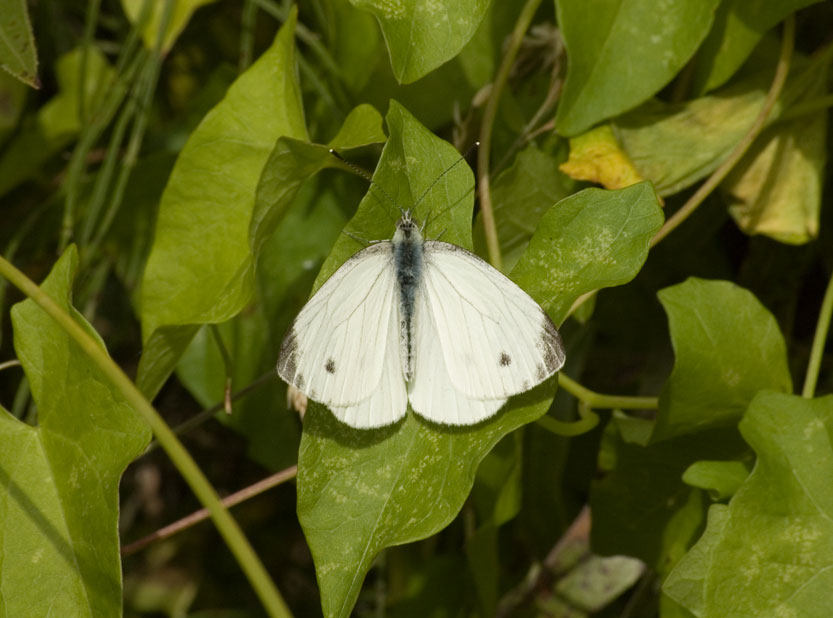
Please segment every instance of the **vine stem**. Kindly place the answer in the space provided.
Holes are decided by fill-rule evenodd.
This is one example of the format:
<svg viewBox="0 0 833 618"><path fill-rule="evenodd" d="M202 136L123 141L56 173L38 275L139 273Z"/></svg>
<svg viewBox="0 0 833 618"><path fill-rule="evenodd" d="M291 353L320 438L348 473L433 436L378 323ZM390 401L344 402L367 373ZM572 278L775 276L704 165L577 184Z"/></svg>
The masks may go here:
<svg viewBox="0 0 833 618"><path fill-rule="evenodd" d="M492 133L501 94L506 84L508 77L524 36L542 0L527 0L517 20L509 41L509 45L499 68L486 104L479 138L480 146L477 159L478 191L489 261L498 270L502 270L502 257L495 222L490 190L490 157Z"/></svg>
<svg viewBox="0 0 833 618"><path fill-rule="evenodd" d="M558 374L559 386L590 407L598 409L640 409L645 410L658 408L658 397L650 397L620 396L600 394L589 389L574 381L562 372Z"/></svg>
<svg viewBox="0 0 833 618"><path fill-rule="evenodd" d="M168 538L210 517L210 513L207 509L203 508L132 543L122 546L121 553L123 557L136 553L155 541ZM222 499L223 505L228 508L256 496L297 476L297 464L283 470L257 482Z"/></svg>
<svg viewBox="0 0 833 618"><path fill-rule="evenodd" d="M48 295L20 271L4 258L0 256L0 274L47 312L91 359L122 394L126 400L148 423L157 439L200 501L210 513L215 525L252 585L271 618L290 618L291 614L281 595L238 525L223 505L215 491L196 463L162 418L133 383L90 335Z"/></svg>
<svg viewBox="0 0 833 618"><path fill-rule="evenodd" d="M817 381L822 359L823 352L829 329L831 318L831 314L833 314L833 275L832 273L823 300L811 349L808 367L802 392L802 396L806 398L810 398L814 397Z"/></svg>
<svg viewBox="0 0 833 618"><path fill-rule="evenodd" d="M774 106L783 88L790 67L794 44L795 24L794 16L791 15L785 20L780 54L775 74L767 96L759 113L748 132L735 147L726 159L677 212L669 218L651 241L652 248L690 216L705 199L725 178L744 155L763 129Z"/></svg>

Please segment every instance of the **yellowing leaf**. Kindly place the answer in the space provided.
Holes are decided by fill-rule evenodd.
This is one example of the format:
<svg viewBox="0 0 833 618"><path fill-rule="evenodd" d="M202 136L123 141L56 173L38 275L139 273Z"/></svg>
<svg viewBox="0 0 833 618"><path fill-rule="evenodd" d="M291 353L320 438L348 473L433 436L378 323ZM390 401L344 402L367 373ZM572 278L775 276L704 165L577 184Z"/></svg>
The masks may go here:
<svg viewBox="0 0 833 618"><path fill-rule="evenodd" d="M607 189L621 189L643 180L617 141L610 126L604 125L593 129L579 136L570 139L570 151L568 161L558 166L561 171L574 179L599 183Z"/></svg>

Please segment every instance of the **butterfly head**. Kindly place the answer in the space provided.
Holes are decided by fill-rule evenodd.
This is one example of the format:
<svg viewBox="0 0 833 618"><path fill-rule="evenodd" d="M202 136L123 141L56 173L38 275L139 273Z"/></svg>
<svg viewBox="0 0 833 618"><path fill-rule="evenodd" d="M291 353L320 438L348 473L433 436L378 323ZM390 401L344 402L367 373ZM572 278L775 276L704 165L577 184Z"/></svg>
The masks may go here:
<svg viewBox="0 0 833 618"><path fill-rule="evenodd" d="M393 242L422 243L422 238L421 229L413 218L410 210L404 210L401 217L397 223L393 239Z"/></svg>

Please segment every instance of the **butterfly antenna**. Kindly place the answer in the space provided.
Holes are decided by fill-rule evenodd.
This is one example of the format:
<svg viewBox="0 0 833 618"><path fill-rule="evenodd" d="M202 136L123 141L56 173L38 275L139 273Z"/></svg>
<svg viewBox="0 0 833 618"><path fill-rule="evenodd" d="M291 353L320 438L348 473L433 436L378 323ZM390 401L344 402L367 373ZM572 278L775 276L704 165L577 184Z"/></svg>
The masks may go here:
<svg viewBox="0 0 833 618"><path fill-rule="evenodd" d="M329 149L330 154L359 175L366 179L370 184L372 189L374 187L379 189L384 195L397 209L400 213L404 214L404 210L390 195L381 185L375 182L370 174L364 169L345 159L334 149ZM390 218L390 214L386 211L386 212Z"/></svg>
<svg viewBox="0 0 833 618"><path fill-rule="evenodd" d="M479 147L480 142L475 142L472 146L451 165L442 172L423 192L419 198L414 204L414 209L420 203L440 180L448 173L463 161L465 161L472 151Z"/></svg>

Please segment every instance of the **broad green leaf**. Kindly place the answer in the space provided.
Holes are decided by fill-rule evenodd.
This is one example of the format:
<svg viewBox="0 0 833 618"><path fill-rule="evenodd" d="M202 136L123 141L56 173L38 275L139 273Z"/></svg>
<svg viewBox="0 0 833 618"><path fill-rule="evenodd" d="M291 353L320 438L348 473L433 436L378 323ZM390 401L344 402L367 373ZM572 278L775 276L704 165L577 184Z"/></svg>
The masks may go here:
<svg viewBox="0 0 833 618"><path fill-rule="evenodd" d="M128 463L142 451L151 437L147 426L81 349L66 334L57 323L29 299L12 308L15 349L27 375L38 410L38 427L25 425L0 408L0 483L5 489L0 494L0 610L6 616L76 616L80 617L121 616L122 597L118 529L118 489L120 477ZM71 305L71 286L77 264L77 251L71 246L57 263L41 287L95 338L99 339L91 327Z"/></svg>
<svg viewBox="0 0 833 618"><path fill-rule="evenodd" d="M723 84L737 71L752 52L765 33L792 13L820 0L723 0L717 10L712 28L703 42L696 59L693 80L693 88L700 93L709 91Z"/></svg>
<svg viewBox="0 0 833 618"><path fill-rule="evenodd" d="M296 462L300 432L297 414L286 409L286 387L273 372L281 340L292 319L303 304L316 272L346 222L339 203L345 198L336 187L318 188L319 183L311 182L305 185L276 232L263 246L257 268L257 293L251 306L217 328L231 359L232 391L238 391L266 373L273 373L272 380L234 403L232 415L219 411L214 418L248 438L248 455L269 469L278 470ZM226 367L214 337L204 326L191 342L177 366L177 374L181 381L202 405L207 407L222 401ZM298 234L299 229L315 231L311 233ZM303 290L304 298L298 297L297 289Z"/></svg>
<svg viewBox="0 0 833 618"><path fill-rule="evenodd" d="M730 282L689 278L685 282L659 291L659 298L668 316L671 339L675 354L675 366L660 395L660 406L651 440L655 442L713 427L735 425L756 393L763 388L791 393L792 383L787 361L785 343L774 317L750 292Z"/></svg>
<svg viewBox="0 0 833 618"><path fill-rule="evenodd" d="M572 195L553 206L543 217L525 252L512 272L512 278L543 306L557 323L563 320L573 301L581 295L592 290L624 284L636 276L647 257L650 240L663 223L663 215L650 183L644 182L616 191L587 189Z"/></svg>
<svg viewBox="0 0 833 618"><path fill-rule="evenodd" d="M827 617L830 611L830 592L833 588L833 491L829 482L833 475L833 450L830 437L833 433L833 396L810 400L774 392L762 392L754 398L740 425L741 433L757 454L756 466L727 506L713 506L708 528L701 539L668 578L663 590L701 618L721 618L725 616L776 616Z"/></svg>
<svg viewBox="0 0 833 618"><path fill-rule="evenodd" d="M250 299L253 286L253 257L250 249L249 226L261 173L279 137L288 136L306 139L303 112L295 71L293 35L296 17L294 13L279 32L272 46L244 73L234 82L223 100L209 112L188 140L179 157L161 199L154 242L145 271L142 293L141 314L145 345L137 381L145 394L154 395L165 380L199 324L223 322L241 310Z"/></svg>
<svg viewBox="0 0 833 618"><path fill-rule="evenodd" d="M37 52L27 9L26 0L4 0L0 14L0 67L23 82L35 88L40 88L40 81L37 72Z"/></svg>
<svg viewBox="0 0 833 618"><path fill-rule="evenodd" d="M746 453L747 448L734 429L715 429L646 446L632 441L634 431L617 418L606 427L599 455L599 466L603 473L592 485L590 504L593 514L592 542L593 552L604 555L623 554L639 558L661 573L667 573L671 566L683 556L700 530L705 513L704 493L683 483L682 475L689 466L700 459L738 459ZM631 423L640 423L650 430L651 422L641 419L621 419Z"/></svg>
<svg viewBox="0 0 833 618"><path fill-rule="evenodd" d="M512 399L493 419L472 427L449 428L432 424L410 414L399 424L373 431L354 430L338 422L325 407L312 403L306 416L299 457L298 514L315 561L325 616L346 616L352 611L364 576L378 552L385 547L412 541L434 534L453 519L469 494L479 462L506 433L541 416L550 405L556 382L551 379L534 390ZM603 192L578 199L578 210L587 205L591 214L572 213L581 223L571 230L561 230L544 216L541 233L531 240L524 275L528 281L536 279L558 259L583 258L589 262L584 269L577 266L571 280L562 280L565 270L556 269L545 277L553 289L564 295L551 314L559 321L575 298L585 290L633 277L641 266L650 238L663 220L650 187L645 185L616 192ZM396 209L376 187L382 187L401 207L409 207L460 156L453 148L430 134L394 101L386 119L390 134L370 190L347 229L352 235L369 239L390 238ZM425 233L429 238L444 231L443 239L471 248L470 237L473 181L468 166L459 162L432 187L414 211L418 220L433 212ZM341 237L319 275L318 285L327 279L345 259L362 247L350 236ZM609 232L610 238L601 251L567 252L574 231L593 235L594 245ZM540 284L534 292L551 299L551 290ZM607 210L622 210L627 203L624 215L605 217ZM616 249L625 255L619 262L610 255Z"/></svg>
<svg viewBox="0 0 833 618"><path fill-rule="evenodd" d="M669 0L660 7L652 3L634 3L621 0L602 0L593 3L592 8L582 0L557 0L556 5L559 25L563 34L568 56L568 70L556 117L556 128L561 135L570 136L583 132L598 122L626 111L648 99L669 82L691 57L709 30L719 0Z"/></svg>
<svg viewBox="0 0 833 618"><path fill-rule="evenodd" d="M59 93L39 109L33 122L24 122L20 132L11 139L0 159L0 196L27 180L41 171L44 164L68 145L79 133L82 127L78 108L81 86L79 79L83 51L76 49L60 57L56 64L55 70ZM94 46L88 52L84 95L89 106L93 107L104 90L115 76L106 59Z"/></svg>
<svg viewBox="0 0 833 618"><path fill-rule="evenodd" d="M375 65L384 54L382 39L377 21L372 15L355 7L347 0L330 0L326 3L330 12L332 25L329 39L329 47L333 59L338 66L338 76L354 94L366 86L372 75Z"/></svg>
<svg viewBox="0 0 833 618"><path fill-rule="evenodd" d="M161 23L166 11L166 2L160 2L153 0L121 0L122 7L130 20L135 23L139 21L145 3L150 2L150 13L142 31L142 38L149 49L155 49L160 33ZM203 6L216 0L170 0L172 4L167 20L166 29L162 41L161 50L164 55L170 49L189 21L194 11Z"/></svg>
<svg viewBox="0 0 833 618"><path fill-rule="evenodd" d="M325 168L340 166L338 159L330 153L330 148L340 151L370 144L384 142L386 138L382 129L382 118L376 109L363 103L352 110L335 137L326 145L316 144L289 137L280 138L264 167L257 189L256 199L250 225L250 238L253 253L257 256L262 245L273 233L304 181Z"/></svg>
<svg viewBox="0 0 833 618"><path fill-rule="evenodd" d="M818 234L821 199L827 148L827 110L793 120L776 124L764 133L721 185L730 203L729 212L740 228L748 235L761 234L785 243L803 244L815 239Z"/></svg>
<svg viewBox="0 0 833 618"><path fill-rule="evenodd" d="M424 76L457 55L475 33L488 7L488 0L438 0L434 2L423 2L419 0L401 0L395 3L382 0L351 0L352 4L375 15L380 24L388 49L394 74L400 83L411 83Z"/></svg>

